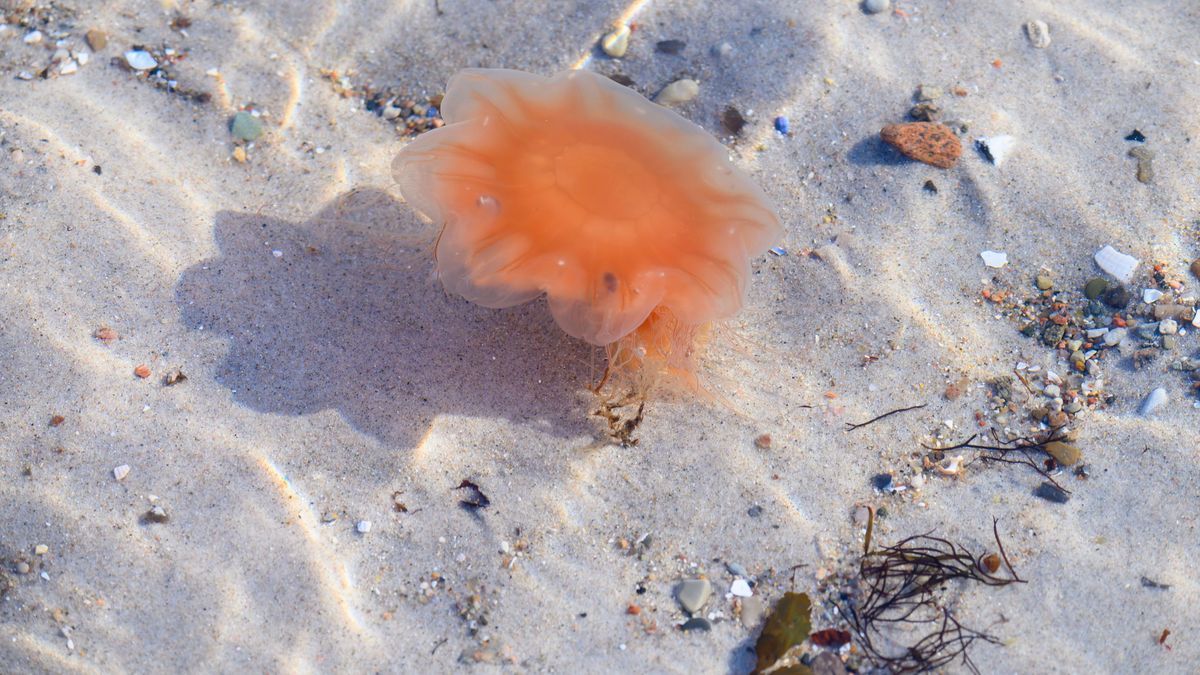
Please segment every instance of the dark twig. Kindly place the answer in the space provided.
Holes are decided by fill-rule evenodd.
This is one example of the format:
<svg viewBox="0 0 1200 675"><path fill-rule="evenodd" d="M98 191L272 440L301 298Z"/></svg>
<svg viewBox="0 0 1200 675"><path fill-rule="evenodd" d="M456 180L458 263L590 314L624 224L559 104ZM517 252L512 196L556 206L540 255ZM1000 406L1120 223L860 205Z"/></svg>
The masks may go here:
<svg viewBox="0 0 1200 675"><path fill-rule="evenodd" d="M1030 456L1030 452L1042 452L1050 456L1044 447L1047 443L1061 439L1060 429L1056 428L1048 431L1043 438L1037 439L1022 437L1013 440L1004 445L993 436L994 445L990 445L974 442L978 435L973 435L963 442L947 448L939 448L923 445L928 450L947 452L962 449L970 449L998 453L993 455L981 454L976 458L980 461L986 461L1025 465L1032 468L1050 483L1067 493L1071 492L1056 481L1052 475ZM1023 459L1011 459L1005 456L1010 453L1019 453Z"/></svg>
<svg viewBox="0 0 1200 675"><path fill-rule="evenodd" d="M928 404L921 404L913 406L892 410L862 423L846 423L846 431L849 431L866 426L882 419L895 414L923 408Z"/></svg>

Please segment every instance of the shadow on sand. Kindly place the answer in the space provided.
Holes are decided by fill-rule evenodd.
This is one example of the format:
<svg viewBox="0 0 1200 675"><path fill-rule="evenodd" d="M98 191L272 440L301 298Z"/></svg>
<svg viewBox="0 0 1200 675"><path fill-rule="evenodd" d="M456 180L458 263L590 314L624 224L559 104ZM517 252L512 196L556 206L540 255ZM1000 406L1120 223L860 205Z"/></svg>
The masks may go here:
<svg viewBox="0 0 1200 675"><path fill-rule="evenodd" d="M436 414L502 417L532 423L562 437L590 433L579 392L588 384L593 349L558 330L542 301L503 310L487 310L446 294L433 274L432 250L433 228L419 224L408 208L381 191L363 190L341 195L306 222L292 223L251 213L220 212L215 220L215 239L221 254L187 269L177 284L176 297L186 326L217 334L229 341L229 353L216 370L216 379L233 392L238 403L260 412L302 415L333 408L358 430L394 447L415 447Z"/></svg>

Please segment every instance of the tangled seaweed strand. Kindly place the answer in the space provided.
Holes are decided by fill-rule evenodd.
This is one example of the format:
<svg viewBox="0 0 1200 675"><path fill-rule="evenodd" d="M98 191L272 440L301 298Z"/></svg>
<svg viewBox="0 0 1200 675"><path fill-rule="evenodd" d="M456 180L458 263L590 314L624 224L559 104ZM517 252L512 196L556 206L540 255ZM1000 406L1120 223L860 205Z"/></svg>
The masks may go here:
<svg viewBox="0 0 1200 675"><path fill-rule="evenodd" d="M994 445L973 442L979 435L973 435L964 442L945 448L935 448L923 445L926 449L947 452L962 449L972 449L982 451L977 457L979 461L1026 465L1032 468L1050 483L1067 493L1071 492L1056 481L1049 471L1044 468L1031 456L1030 452L1040 452L1050 456L1045 447L1047 443L1061 440L1066 437L1061 428L1055 428L1036 438L1020 437L1006 443L999 441L993 429L992 433ZM1009 458L1009 454L1020 454L1020 459Z"/></svg>
<svg viewBox="0 0 1200 675"><path fill-rule="evenodd" d="M869 538L860 565L861 598L850 598L848 607L838 606L858 638L859 644L868 658L895 673L921 673L937 669L958 659L974 673L979 673L967 651L977 639L997 645L1000 640L989 634L964 626L937 596L952 580L970 580L990 586L1002 586L1022 582L1009 562L998 533L998 523L994 519L992 532L1009 576L998 576L988 571L981 557L974 557L964 546L928 533L907 538L894 545L871 550ZM930 627L929 631L913 644L899 648L883 632L897 625L912 627Z"/></svg>

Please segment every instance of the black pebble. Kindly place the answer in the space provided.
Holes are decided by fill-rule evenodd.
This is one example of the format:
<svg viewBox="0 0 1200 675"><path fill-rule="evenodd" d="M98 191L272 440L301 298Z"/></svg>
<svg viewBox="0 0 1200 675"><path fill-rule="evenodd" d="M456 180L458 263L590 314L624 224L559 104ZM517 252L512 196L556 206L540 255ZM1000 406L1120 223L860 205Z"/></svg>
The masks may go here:
<svg viewBox="0 0 1200 675"><path fill-rule="evenodd" d="M1136 129L1134 129L1131 133L1124 138L1124 140L1134 142L1145 142L1146 138L1143 133Z"/></svg>
<svg viewBox="0 0 1200 675"><path fill-rule="evenodd" d="M681 627L685 631L696 630L711 631L711 623L706 619L699 617L694 617L685 622Z"/></svg>
<svg viewBox="0 0 1200 675"><path fill-rule="evenodd" d="M1061 504L1066 503L1070 497L1068 493L1061 488L1049 482L1044 482L1033 491L1034 495L1045 500Z"/></svg>
<svg viewBox="0 0 1200 675"><path fill-rule="evenodd" d="M679 40L672 39L656 42L656 51L660 53L672 55L677 55L683 51L686 46L686 42Z"/></svg>
<svg viewBox="0 0 1200 675"><path fill-rule="evenodd" d="M875 489L882 491L889 491L893 485L893 478L890 474L882 473L872 477L872 483Z"/></svg>
<svg viewBox="0 0 1200 675"><path fill-rule="evenodd" d="M924 184L923 189L928 192L932 194L938 194L938 187L934 184L932 180L927 180Z"/></svg>
<svg viewBox="0 0 1200 675"><path fill-rule="evenodd" d="M748 509L747 513L750 517L755 518L759 517L763 512L763 507L759 505L754 505Z"/></svg>
<svg viewBox="0 0 1200 675"><path fill-rule="evenodd" d="M1103 302L1109 306L1118 309L1123 309L1130 303L1131 297L1129 292L1122 284L1116 284L1108 288L1102 296Z"/></svg>

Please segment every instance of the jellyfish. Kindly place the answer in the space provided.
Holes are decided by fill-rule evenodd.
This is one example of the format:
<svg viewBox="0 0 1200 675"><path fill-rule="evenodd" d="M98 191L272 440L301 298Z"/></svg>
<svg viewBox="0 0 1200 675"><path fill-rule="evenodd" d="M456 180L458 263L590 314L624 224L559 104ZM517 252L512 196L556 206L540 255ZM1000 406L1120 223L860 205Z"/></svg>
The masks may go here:
<svg viewBox="0 0 1200 675"><path fill-rule="evenodd" d="M392 168L405 201L441 227L435 250L437 274L448 291L487 308L510 307L545 295L554 320L567 334L607 349L607 365L597 390L614 374L643 390L666 380L697 386L697 356L713 323L733 316L743 304L752 258L762 254L781 234L781 224L764 192L730 161L726 148L698 126L605 77L580 69L547 77L505 69L467 69L451 78L440 109L447 125L419 137L402 149Z"/></svg>

